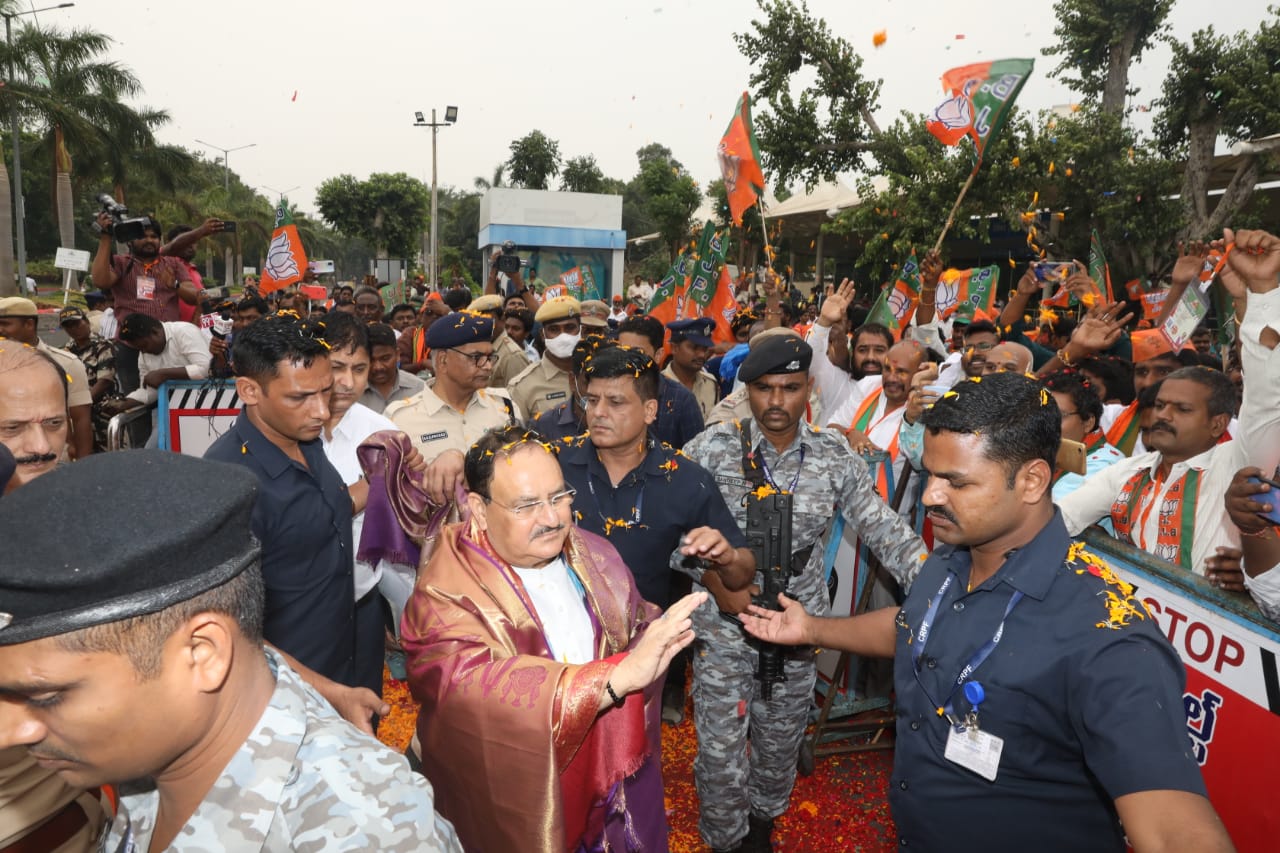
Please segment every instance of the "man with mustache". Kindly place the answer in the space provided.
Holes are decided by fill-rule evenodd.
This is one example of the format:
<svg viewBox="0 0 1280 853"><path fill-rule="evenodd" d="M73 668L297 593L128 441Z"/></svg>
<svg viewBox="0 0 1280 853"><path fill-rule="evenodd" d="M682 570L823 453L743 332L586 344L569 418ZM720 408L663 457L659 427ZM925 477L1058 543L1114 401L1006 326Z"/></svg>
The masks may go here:
<svg viewBox="0 0 1280 853"><path fill-rule="evenodd" d="M829 598L823 570L824 538L836 505L854 535L864 540L898 582L908 588L928 553L923 541L878 496L866 463L851 452L847 441L837 430L814 428L805 423L805 410L814 381L809 372L815 350L796 336L757 337L737 373L747 389L751 418L712 425L684 448L683 454L711 472L738 525L747 531L747 499L757 493L784 492L793 495L789 593L813 613L827 613ZM700 834L713 850L770 851L774 820L786 810L795 778L796 763L813 695L816 667L812 649L784 657L785 682L773 685L771 699L766 701L756 678L759 649L735 621L760 587L732 591L717 571L702 572L682 566L715 597L693 613L700 644L694 657L694 711L699 747L693 770L700 800Z"/></svg>
<svg viewBox="0 0 1280 853"><path fill-rule="evenodd" d="M328 347L311 326L291 314L275 314L262 319L238 333L233 350L237 391L243 407L233 426L211 445L204 458L246 467L258 477L259 489L252 516L252 530L262 546L262 574L266 592L264 638L349 721L371 733L371 716L390 712L381 699L382 664L359 666L355 658L358 628L375 616L358 611L354 597L352 521L356 508L354 497L324 453L321 437L329 418L329 399L335 381ZM375 596L364 596L361 607L375 612L379 607Z"/></svg>
<svg viewBox="0 0 1280 853"><path fill-rule="evenodd" d="M46 353L64 370L68 378L68 412L70 420L67 450L72 459L83 459L93 452L92 391L84 364L71 352L51 347L40 338L38 332L38 309L32 301L22 297L0 298L0 338L6 338L18 344L25 344Z"/></svg>
<svg viewBox="0 0 1280 853"><path fill-rule="evenodd" d="M0 451L8 457L0 463L0 493L7 497L39 477L54 470L68 441L67 375L52 359L33 347L8 339L0 339ZM78 853L89 850L107 814L107 802L96 788L90 791L63 781L54 771L39 766L21 747L0 748L0 850L13 845L28 845L23 849Z"/></svg>
<svg viewBox="0 0 1280 853"><path fill-rule="evenodd" d="M714 346L711 336L715 328L715 320L710 318L695 318L668 323L666 327L669 331L672 357L662 375L680 383L694 395L704 422L719 399L719 384L713 376L703 370Z"/></svg>
<svg viewBox="0 0 1280 853"><path fill-rule="evenodd" d="M1062 420L1052 397L1035 381L1019 374L1001 373L958 384L922 415L927 431L923 461L930 477L923 496L938 544L901 605L851 617L822 619L805 603L780 595L781 613L754 607L741 618L748 632L768 642L811 645L894 659L897 724L890 800L902 850L1102 852L1184 850L1225 853L1234 849L1205 793L1198 766L1187 747L1183 664L1133 592L1102 560L1072 541L1049 493Z"/></svg>
<svg viewBox="0 0 1280 853"><path fill-rule="evenodd" d="M495 324L491 316L469 312L454 312L429 326L426 337L434 376L418 394L406 400L389 405L385 414L407 436L429 465L425 479L426 490L436 504L442 504L452 500L463 479L463 462L465 451L489 429L522 421L522 413L506 390L488 387L491 373L497 360L492 338Z"/></svg>
<svg viewBox="0 0 1280 853"><path fill-rule="evenodd" d="M659 689L671 658L693 641L688 613L707 597L700 592L675 603L660 619L658 607L643 601L617 551L606 539L573 526L573 494L549 445L517 425L491 430L467 451L466 473L468 521L444 526L422 571L402 624L411 688L422 709L417 721L424 772L436 788L440 812L453 822L467 850L558 852L568 850L658 851L667 849L660 757Z"/></svg>
<svg viewBox="0 0 1280 853"><path fill-rule="evenodd" d="M743 589L754 575L755 563L744 537L708 472L659 441L651 429L658 413L660 375L652 358L643 351L614 346L599 347L585 362L581 376L587 429L584 435L556 445L566 481L578 491L573 504L579 527L605 537L618 549L643 598L665 609L680 592L689 592L689 578L683 574L675 577L667 562L674 551L704 562L705 567L719 572L727 587ZM673 665L663 696L663 720L676 724L683 722L687 663L682 656Z"/></svg>
<svg viewBox="0 0 1280 853"><path fill-rule="evenodd" d="M73 787L117 784L118 807L97 849L108 851L277 851L313 848L451 853L461 850L451 826L434 812L430 784L409 769L405 760L343 721L262 638L264 604L259 545L250 532L258 480L246 470L159 450L102 454L56 471L0 502L0 702L0 749L14 748ZM158 496L179 494L200 483L200 513L138 512ZM100 523L90 538L43 516L50 505ZM68 849L41 829L5 850L45 852ZM4 801L0 824L25 805Z"/></svg>
<svg viewBox="0 0 1280 853"><path fill-rule="evenodd" d="M898 435L912 385L912 379L926 361L928 353L924 346L913 340L903 340L889 349L878 384L868 383L868 392L859 400L854 394L848 397L842 407L830 416L828 427L843 431L855 453L865 453L877 450L886 450L895 463L898 458L899 446Z"/></svg>
<svg viewBox="0 0 1280 853"><path fill-rule="evenodd" d="M1109 515L1117 537L1200 576L1206 574L1206 561L1221 547L1240 548L1239 532L1224 512L1224 496L1236 471L1249 465L1272 471L1280 441L1280 359L1274 349L1280 324L1280 238L1260 231L1225 231L1226 242L1236 242L1227 262L1249 287L1248 309L1240 328L1245 393L1239 416L1239 435L1222 444L1236 404L1236 389L1224 373L1200 366L1176 370L1163 379L1153 406L1152 423L1146 434L1148 452L1128 458L1089 478L1059 503L1068 529L1073 535Z"/></svg>

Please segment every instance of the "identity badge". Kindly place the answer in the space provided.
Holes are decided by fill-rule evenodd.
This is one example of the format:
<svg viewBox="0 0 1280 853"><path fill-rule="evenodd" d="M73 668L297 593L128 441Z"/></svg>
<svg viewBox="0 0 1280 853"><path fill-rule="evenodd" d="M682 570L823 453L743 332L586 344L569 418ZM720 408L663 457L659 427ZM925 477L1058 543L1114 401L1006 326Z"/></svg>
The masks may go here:
<svg viewBox="0 0 1280 853"><path fill-rule="evenodd" d="M151 301L155 299L156 282L154 278L147 276L138 276L136 279L137 293L137 297L142 300Z"/></svg>
<svg viewBox="0 0 1280 853"><path fill-rule="evenodd" d="M976 773L989 781L995 781L1003 746L1003 739L973 727L949 726L949 734L944 754L946 759Z"/></svg>

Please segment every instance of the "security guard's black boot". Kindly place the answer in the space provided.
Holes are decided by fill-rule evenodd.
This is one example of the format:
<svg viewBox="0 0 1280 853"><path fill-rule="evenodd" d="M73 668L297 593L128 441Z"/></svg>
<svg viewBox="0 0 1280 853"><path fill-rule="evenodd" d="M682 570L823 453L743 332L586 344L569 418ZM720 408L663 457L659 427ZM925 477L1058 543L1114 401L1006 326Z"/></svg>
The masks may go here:
<svg viewBox="0 0 1280 853"><path fill-rule="evenodd" d="M741 853L773 853L772 835L774 826L774 818L764 818L751 814L749 818L749 830L741 845Z"/></svg>

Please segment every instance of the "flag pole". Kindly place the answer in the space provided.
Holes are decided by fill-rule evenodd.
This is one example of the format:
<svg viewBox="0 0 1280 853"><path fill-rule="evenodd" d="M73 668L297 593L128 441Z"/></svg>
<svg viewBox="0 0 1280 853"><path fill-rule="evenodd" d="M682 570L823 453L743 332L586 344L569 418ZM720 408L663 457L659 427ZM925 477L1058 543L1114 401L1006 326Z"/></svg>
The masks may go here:
<svg viewBox="0 0 1280 853"><path fill-rule="evenodd" d="M980 160L962 187L958 196L946 220L943 228L933 248L935 252L939 251L948 232L953 223L957 212L967 192L973 183L977 175L980 168Z"/></svg>
<svg viewBox="0 0 1280 853"><path fill-rule="evenodd" d="M762 230L765 247L765 252L769 274L775 274L772 268L773 252L769 239L767 223L761 195L757 195L756 203L761 217Z"/></svg>

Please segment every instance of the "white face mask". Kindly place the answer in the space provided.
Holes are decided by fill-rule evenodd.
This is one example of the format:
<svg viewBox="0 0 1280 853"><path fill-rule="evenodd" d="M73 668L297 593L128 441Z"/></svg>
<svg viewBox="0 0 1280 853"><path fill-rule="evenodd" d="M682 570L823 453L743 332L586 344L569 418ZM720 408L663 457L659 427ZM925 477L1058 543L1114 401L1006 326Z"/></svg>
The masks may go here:
<svg viewBox="0 0 1280 853"><path fill-rule="evenodd" d="M571 357L574 349L581 339L581 334L571 334L563 333L555 337L546 340L546 350L552 355L558 358L566 359Z"/></svg>

